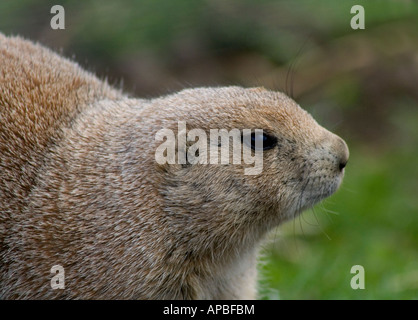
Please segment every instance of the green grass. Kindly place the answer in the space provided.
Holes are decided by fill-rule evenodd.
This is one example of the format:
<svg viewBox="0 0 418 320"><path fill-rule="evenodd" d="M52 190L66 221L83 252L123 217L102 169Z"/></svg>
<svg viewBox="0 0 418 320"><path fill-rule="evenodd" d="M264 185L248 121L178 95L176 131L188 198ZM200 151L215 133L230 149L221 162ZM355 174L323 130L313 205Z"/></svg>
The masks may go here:
<svg viewBox="0 0 418 320"><path fill-rule="evenodd" d="M351 150L351 157L344 182L340 190L333 196L302 216L280 227L273 233L264 253L266 263L260 266L262 295L264 299L278 298L283 299L418 299L418 232L417 169L416 160L417 152L388 152L382 155L371 155L361 149ZM350 281L353 276L350 272L352 265L362 265L365 270L365 290L353 290L350 285Z"/></svg>

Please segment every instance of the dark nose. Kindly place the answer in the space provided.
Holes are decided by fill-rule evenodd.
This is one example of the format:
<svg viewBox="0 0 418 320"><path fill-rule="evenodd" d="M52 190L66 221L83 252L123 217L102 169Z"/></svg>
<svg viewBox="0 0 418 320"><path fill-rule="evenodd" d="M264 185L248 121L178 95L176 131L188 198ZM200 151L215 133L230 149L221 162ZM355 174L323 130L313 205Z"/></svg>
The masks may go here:
<svg viewBox="0 0 418 320"><path fill-rule="evenodd" d="M343 161L339 163L339 168L341 172L346 166L348 161Z"/></svg>
<svg viewBox="0 0 418 320"><path fill-rule="evenodd" d="M337 138L337 142L336 140L334 149L335 147L336 154L338 158L338 162L339 170L342 171L346 166L348 161L349 155L349 151L347 145L344 140L338 137Z"/></svg>

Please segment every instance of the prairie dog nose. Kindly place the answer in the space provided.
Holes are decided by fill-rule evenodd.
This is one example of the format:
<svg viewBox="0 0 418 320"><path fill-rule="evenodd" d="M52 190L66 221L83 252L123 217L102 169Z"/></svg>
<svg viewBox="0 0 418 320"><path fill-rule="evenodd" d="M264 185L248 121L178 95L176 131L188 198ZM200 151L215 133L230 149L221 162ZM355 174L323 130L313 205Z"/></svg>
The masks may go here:
<svg viewBox="0 0 418 320"><path fill-rule="evenodd" d="M327 131L316 150L315 158L317 157L322 165L328 169L338 174L342 173L347 164L349 157L349 150L347 145L343 139L336 135L328 131Z"/></svg>
<svg viewBox="0 0 418 320"><path fill-rule="evenodd" d="M333 146L334 151L337 158L337 162L339 171L341 171L346 167L349 157L349 150L347 145L345 141L341 138L337 136Z"/></svg>

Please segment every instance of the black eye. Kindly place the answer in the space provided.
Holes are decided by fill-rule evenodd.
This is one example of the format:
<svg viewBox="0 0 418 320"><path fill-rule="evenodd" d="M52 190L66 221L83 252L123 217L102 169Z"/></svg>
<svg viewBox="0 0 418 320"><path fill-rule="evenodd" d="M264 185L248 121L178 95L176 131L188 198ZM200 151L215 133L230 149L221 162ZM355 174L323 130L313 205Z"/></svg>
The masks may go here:
<svg viewBox="0 0 418 320"><path fill-rule="evenodd" d="M256 149L256 142L258 145L261 141L262 143L262 149L263 151L268 150L274 148L277 144L277 139L275 136L268 134L264 132L252 132L249 140L251 149L254 150ZM246 140L245 138L244 141Z"/></svg>

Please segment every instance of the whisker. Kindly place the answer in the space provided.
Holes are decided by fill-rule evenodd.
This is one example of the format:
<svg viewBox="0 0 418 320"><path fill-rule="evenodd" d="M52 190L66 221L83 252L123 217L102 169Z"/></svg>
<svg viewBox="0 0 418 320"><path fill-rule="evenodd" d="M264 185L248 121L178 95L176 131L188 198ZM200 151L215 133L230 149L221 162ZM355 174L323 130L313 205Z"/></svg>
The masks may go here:
<svg viewBox="0 0 418 320"><path fill-rule="evenodd" d="M318 226L322 234L325 235L328 240L332 240L331 238L326 232L322 226L319 222L319 221L316 215L316 212L313 206L311 209L318 222Z"/></svg>
<svg viewBox="0 0 418 320"><path fill-rule="evenodd" d="M294 58L290 63L289 67L286 74L285 87L285 92L288 96L292 97L289 91L289 77L292 72L293 72Z"/></svg>
<svg viewBox="0 0 418 320"><path fill-rule="evenodd" d="M356 190L351 189L346 187L347 186L342 185L342 186L341 188L346 191L354 194L358 194L358 191Z"/></svg>
<svg viewBox="0 0 418 320"><path fill-rule="evenodd" d="M302 223L302 218L301 220L302 214L301 214L298 216L299 226L303 236L305 237L305 235Z"/></svg>
<svg viewBox="0 0 418 320"><path fill-rule="evenodd" d="M307 225L315 227L318 227L318 224L316 224L310 222L303 218L304 221ZM316 218L317 222L318 223L318 221Z"/></svg>
<svg viewBox="0 0 418 320"><path fill-rule="evenodd" d="M305 183L301 191L301 194L298 200L297 209L296 213L294 214L299 213L299 222L301 229L303 235L304 233L303 228L301 224L301 212L300 212L302 208L303 203L302 203L305 190L310 181L310 179L308 178Z"/></svg>
<svg viewBox="0 0 418 320"><path fill-rule="evenodd" d="M324 207L323 207L320 209L327 213L330 213L336 215L340 215L340 213L338 212L327 209Z"/></svg>
<svg viewBox="0 0 418 320"><path fill-rule="evenodd" d="M331 215L326 212L325 213L324 211L325 215L330 223L333 224L334 222Z"/></svg>
<svg viewBox="0 0 418 320"><path fill-rule="evenodd" d="M321 227L320 222L316 213L315 208L316 207L311 207L311 210L314 216L316 221L317 221L317 226L320 227Z"/></svg>
<svg viewBox="0 0 418 320"><path fill-rule="evenodd" d="M293 239L295 248L295 252L297 249L296 232L296 212L297 212L296 210L293 214L292 224L293 230L292 229L293 233ZM299 200L298 201L299 203Z"/></svg>
<svg viewBox="0 0 418 320"><path fill-rule="evenodd" d="M345 119L341 119L341 120L336 122L329 126L329 130L333 130L332 131L336 129L343 123Z"/></svg>
<svg viewBox="0 0 418 320"><path fill-rule="evenodd" d="M312 36L313 35L309 35L305 40L298 50L295 57L291 62L288 70L286 76L286 85L285 83L286 90L286 94L292 98L294 98L294 78L295 74L296 66L303 50L304 50L306 45L309 41ZM290 93L289 90L288 86L289 78L289 74L290 76Z"/></svg>
<svg viewBox="0 0 418 320"><path fill-rule="evenodd" d="M320 206L321 211L324 212L325 215L330 223L334 223L334 222L331 215L329 214L330 213L335 214L333 215L338 215L339 213L329 210L329 212L328 214L327 210L329 209L326 209L323 203L324 202L321 202L317 205Z"/></svg>

